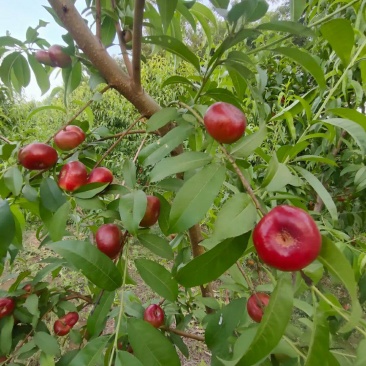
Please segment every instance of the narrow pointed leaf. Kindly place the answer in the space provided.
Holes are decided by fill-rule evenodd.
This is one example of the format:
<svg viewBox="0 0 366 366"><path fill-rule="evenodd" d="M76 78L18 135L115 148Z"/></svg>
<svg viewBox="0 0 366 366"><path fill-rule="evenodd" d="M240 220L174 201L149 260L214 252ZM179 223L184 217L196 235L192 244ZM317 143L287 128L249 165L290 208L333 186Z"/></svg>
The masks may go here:
<svg viewBox="0 0 366 366"><path fill-rule="evenodd" d="M153 114L149 119L147 123L147 132L151 132L156 130L164 126L168 123L175 120L180 116L176 108L170 107L168 107L160 110Z"/></svg>
<svg viewBox="0 0 366 366"><path fill-rule="evenodd" d="M203 218L215 199L220 190L224 180L226 171L225 167L216 164L212 164L205 167L186 182L178 192L172 204L170 215L170 232L181 232L193 226Z"/></svg>
<svg viewBox="0 0 366 366"><path fill-rule="evenodd" d="M125 365L132 366L143 366L143 365L135 356L130 353L126 351L119 351L118 349L116 356L115 366L127 366Z"/></svg>
<svg viewBox="0 0 366 366"><path fill-rule="evenodd" d="M60 354L60 351L58 343L56 339L48 333L40 331L41 332L36 332L33 339L34 339L36 345L44 352L49 355L53 355L56 356Z"/></svg>
<svg viewBox="0 0 366 366"><path fill-rule="evenodd" d="M296 22L285 20L272 20L271 22L263 23L256 27L256 29L261 30L270 30L274 31L283 32L305 36L313 36L315 35L313 31L302 24L298 22Z"/></svg>
<svg viewBox="0 0 366 366"><path fill-rule="evenodd" d="M267 135L267 129L265 125L262 125L259 130L251 134L246 136L231 146L230 152L234 157L241 158L246 158L252 154L263 142Z"/></svg>
<svg viewBox="0 0 366 366"><path fill-rule="evenodd" d="M0 234L1 232L0 239L0 258L6 255L7 250L13 239L15 234L15 223L14 218L12 214L7 200L0 200Z"/></svg>
<svg viewBox="0 0 366 366"><path fill-rule="evenodd" d="M155 254L163 258L165 258L171 261L174 257L172 249L169 244L167 240L157 235L148 233L143 233L138 235L138 238L141 244Z"/></svg>
<svg viewBox="0 0 366 366"><path fill-rule="evenodd" d="M157 0L157 3L162 21L163 24L163 28L165 32L166 33L171 22L175 11L177 6L178 0L172 0L168 1L164 0Z"/></svg>
<svg viewBox="0 0 366 366"><path fill-rule="evenodd" d="M61 190L58 185L52 178L46 178L42 180L40 187L40 194L42 205L48 210L52 212L56 212L62 205L66 203L66 195Z"/></svg>
<svg viewBox="0 0 366 366"><path fill-rule="evenodd" d="M49 90L50 86L49 76L48 75L44 67L37 61L33 55L29 54L26 56L28 57L28 61L31 67L36 79L37 83L43 94Z"/></svg>
<svg viewBox="0 0 366 366"><path fill-rule="evenodd" d="M247 246L249 239L249 232L241 236L224 240L224 241L216 245L214 248L195 258L177 272L176 277L177 281L182 285L188 288L208 283L218 278L238 260L243 254Z"/></svg>
<svg viewBox="0 0 366 366"><path fill-rule="evenodd" d="M8 169L7 169L3 176L6 187L11 191L14 196L18 196L20 193L22 189L23 183L23 176L19 169L15 166Z"/></svg>
<svg viewBox="0 0 366 366"><path fill-rule="evenodd" d="M174 302L178 295L178 284L171 274L167 269L161 265L153 261L146 259L136 259L135 262L136 267L140 275L144 281L151 289L164 298L170 301Z"/></svg>
<svg viewBox="0 0 366 366"><path fill-rule="evenodd" d="M128 335L130 343L134 351L134 355L139 359L144 366L180 366L181 364L178 356L173 345L162 333L147 322L139 319L128 319Z"/></svg>
<svg viewBox="0 0 366 366"><path fill-rule="evenodd" d="M101 252L94 246L90 243L76 240L66 240L48 244L49 248L53 250L65 259L69 263L78 269L93 283L97 286L108 291L112 291L121 286L122 282L121 274L110 258L109 258Z"/></svg>
<svg viewBox="0 0 366 366"><path fill-rule="evenodd" d="M92 366L99 365L102 358L103 352L107 345L108 339L109 341L110 336L102 336L87 343L84 348L82 348L70 362L67 366Z"/></svg>
<svg viewBox="0 0 366 366"><path fill-rule="evenodd" d="M177 173L184 172L191 169L196 169L201 167L207 164L212 160L212 156L202 152L188 151L178 155L180 156L166 158L156 164L152 171L150 173L151 181L154 182L161 180L169 176Z"/></svg>

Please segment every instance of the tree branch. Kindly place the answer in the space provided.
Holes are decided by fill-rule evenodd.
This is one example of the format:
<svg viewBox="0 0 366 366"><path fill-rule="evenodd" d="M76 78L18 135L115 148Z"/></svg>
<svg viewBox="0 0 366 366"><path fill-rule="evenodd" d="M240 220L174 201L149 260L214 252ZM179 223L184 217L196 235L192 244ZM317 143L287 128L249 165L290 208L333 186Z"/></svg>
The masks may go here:
<svg viewBox="0 0 366 366"><path fill-rule="evenodd" d="M142 29L143 15L145 0L135 0L134 18L133 31L132 61L133 75L133 83L136 90L141 90L141 47Z"/></svg>
<svg viewBox="0 0 366 366"><path fill-rule="evenodd" d="M205 338L202 336L197 335L189 333L179 330L175 328L165 327L165 325L162 329L169 332L188 338L203 342L205 341Z"/></svg>
<svg viewBox="0 0 366 366"><path fill-rule="evenodd" d="M96 0L96 36L100 41L101 39L101 0Z"/></svg>

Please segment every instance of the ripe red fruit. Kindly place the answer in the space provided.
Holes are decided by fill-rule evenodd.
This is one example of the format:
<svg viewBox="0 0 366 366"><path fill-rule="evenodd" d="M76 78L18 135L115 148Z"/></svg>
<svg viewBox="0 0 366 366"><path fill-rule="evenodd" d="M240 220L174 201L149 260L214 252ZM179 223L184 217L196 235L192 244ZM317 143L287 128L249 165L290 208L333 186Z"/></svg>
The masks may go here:
<svg viewBox="0 0 366 366"><path fill-rule="evenodd" d="M104 224L97 230L96 235L96 242L98 249L112 259L116 258L122 248L122 233L120 229L117 225L113 224Z"/></svg>
<svg viewBox="0 0 366 366"><path fill-rule="evenodd" d="M253 293L249 298L247 304L247 310L249 315L254 321L258 323L262 321L263 313L265 308L268 304L270 299L270 296L264 293Z"/></svg>
<svg viewBox="0 0 366 366"><path fill-rule="evenodd" d="M0 298L0 319L10 315L13 313L15 306L15 302L12 298L6 297L4 298Z"/></svg>
<svg viewBox="0 0 366 366"><path fill-rule="evenodd" d="M52 67L56 66L52 61L50 57L49 52L44 50L37 50L34 56L38 62L45 65L52 66Z"/></svg>
<svg viewBox="0 0 366 366"><path fill-rule="evenodd" d="M65 151L71 150L80 145L85 139L85 134L83 130L79 127L75 125L69 125L55 135L54 140L55 143L58 148Z"/></svg>
<svg viewBox="0 0 366 366"><path fill-rule="evenodd" d="M145 213L140 223L140 226L145 227L149 227L155 224L157 221L159 217L160 213L160 201L157 197L148 195L147 198L147 205Z"/></svg>
<svg viewBox="0 0 366 366"><path fill-rule="evenodd" d="M59 319L61 320L67 325L71 327L72 327L76 324L79 319L79 314L76 312L69 312L61 318Z"/></svg>
<svg viewBox="0 0 366 366"><path fill-rule="evenodd" d="M48 50L49 56L54 65L59 67L62 68L66 68L71 66L72 62L72 60L70 56L64 52L63 48L59 45L52 45Z"/></svg>
<svg viewBox="0 0 366 366"><path fill-rule="evenodd" d="M164 311L160 306L156 304L151 304L153 305L150 305L145 309L143 319L148 322L156 328L158 328L162 325L164 324L164 320L165 316Z"/></svg>
<svg viewBox="0 0 366 366"><path fill-rule="evenodd" d="M113 175L111 171L108 169L104 167L97 167L90 172L88 179L88 183L100 182L101 183L112 183L113 179Z"/></svg>
<svg viewBox="0 0 366 366"><path fill-rule="evenodd" d="M253 242L259 256L263 262L273 267L283 271L294 271L301 270L315 260L319 253L321 248L321 235L315 222L309 214L300 208L285 205L281 205L274 208L266 215L262 218L253 231Z"/></svg>
<svg viewBox="0 0 366 366"><path fill-rule="evenodd" d="M122 36L125 43L129 43L132 39L132 33L131 31L127 29L128 30L123 30L122 32Z"/></svg>
<svg viewBox="0 0 366 366"><path fill-rule="evenodd" d="M19 151L18 155L18 159L21 165L28 169L33 170L41 170L48 169L55 165L58 159L58 155L55 149L48 145L43 143L33 143L24 147Z"/></svg>
<svg viewBox="0 0 366 366"><path fill-rule="evenodd" d="M56 320L53 327L54 329L55 334L59 336L63 336L67 335L70 331L72 327L64 323L64 321L60 319L59 319L57 320Z"/></svg>
<svg viewBox="0 0 366 366"><path fill-rule="evenodd" d="M87 183L87 179L88 175L85 165L78 161L74 161L68 163L63 166L60 172L59 176L58 185L63 189L67 191L73 191Z"/></svg>
<svg viewBox="0 0 366 366"><path fill-rule="evenodd" d="M217 102L210 106L207 110L204 116L204 123L209 134L218 142L229 144L234 142L241 138L245 131L247 123L246 117L242 111L233 105L223 102Z"/></svg>
<svg viewBox="0 0 366 366"><path fill-rule="evenodd" d="M28 283L28 284L25 285L21 288L28 293L31 293L32 291L32 285Z"/></svg>

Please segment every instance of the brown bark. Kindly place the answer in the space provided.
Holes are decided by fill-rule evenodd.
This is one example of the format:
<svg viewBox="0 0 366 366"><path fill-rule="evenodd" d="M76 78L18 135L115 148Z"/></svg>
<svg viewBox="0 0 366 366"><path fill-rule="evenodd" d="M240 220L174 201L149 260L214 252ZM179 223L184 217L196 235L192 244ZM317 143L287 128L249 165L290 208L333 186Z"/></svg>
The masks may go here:
<svg viewBox="0 0 366 366"><path fill-rule="evenodd" d="M133 73L135 77L134 81L121 69L117 63L108 53L99 39L95 37L75 7L71 0L48 0L54 10L79 47L85 54L93 65L101 74L105 79L108 85L116 90L137 108L140 114L148 118L160 109L159 104L139 87L139 78L136 80L136 73L139 72L139 62L135 59L140 55L139 51L133 53ZM193 256L196 257L204 252L204 248L199 245L202 240L201 229L199 225L194 225L189 231ZM201 286L202 296L212 296L212 292L210 284L205 287ZM168 125L158 131L162 135L166 134L172 127L172 125ZM136 33L136 29L134 29L133 40L138 43L139 36L141 38L141 30ZM176 148L173 154L178 154L184 151L181 146ZM139 0L141 4L144 1Z"/></svg>

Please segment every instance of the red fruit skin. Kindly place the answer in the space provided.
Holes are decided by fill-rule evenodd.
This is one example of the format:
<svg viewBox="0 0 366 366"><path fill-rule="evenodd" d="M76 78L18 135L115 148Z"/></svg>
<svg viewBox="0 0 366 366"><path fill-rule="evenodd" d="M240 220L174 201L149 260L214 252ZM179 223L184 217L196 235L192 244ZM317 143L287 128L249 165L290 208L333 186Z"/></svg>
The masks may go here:
<svg viewBox="0 0 366 366"><path fill-rule="evenodd" d="M59 319L55 321L53 328L56 335L60 336L64 336L68 334L70 332L71 328L70 326L66 324L60 319Z"/></svg>
<svg viewBox="0 0 366 366"><path fill-rule="evenodd" d="M42 64L53 67L56 66L52 61L50 57L49 52L44 50L38 50L34 55L37 61Z"/></svg>
<svg viewBox="0 0 366 366"><path fill-rule="evenodd" d="M0 356L0 363L3 362L5 362L7 359L7 357L5 356Z"/></svg>
<svg viewBox="0 0 366 366"><path fill-rule="evenodd" d="M112 183L113 179L113 175L111 171L108 169L104 167L97 167L90 172L88 179L88 183L100 182L101 183Z"/></svg>
<svg viewBox="0 0 366 366"><path fill-rule="evenodd" d="M69 312L61 318L59 319L61 320L67 325L71 327L72 327L78 322L79 318L79 314L76 312Z"/></svg>
<svg viewBox="0 0 366 366"><path fill-rule="evenodd" d="M264 309L268 304L270 299L270 296L264 293L255 293L250 296L247 303L247 309L248 313L252 320L253 320L258 323L260 323L262 319L263 315Z"/></svg>
<svg viewBox="0 0 366 366"><path fill-rule="evenodd" d="M228 103L222 102L217 102L210 106L207 110L204 116L204 124L209 134L218 142L223 143L230 144L240 139L243 135L245 131L247 123L246 117L242 111L236 107Z"/></svg>
<svg viewBox="0 0 366 366"><path fill-rule="evenodd" d="M74 161L68 163L63 166L60 172L59 176L58 185L63 189L71 192L86 184L88 175L85 165L78 161Z"/></svg>
<svg viewBox="0 0 366 366"><path fill-rule="evenodd" d="M55 143L58 148L64 151L68 151L73 149L80 145L85 139L85 134L83 130L79 127L75 125L69 125L55 135L54 140Z"/></svg>
<svg viewBox="0 0 366 366"><path fill-rule="evenodd" d="M40 143L33 143L24 147L19 151L18 155L18 159L21 165L26 168L30 170L41 170L48 169L55 165L58 159L58 155L55 149L50 146L46 144Z"/></svg>
<svg viewBox="0 0 366 366"><path fill-rule="evenodd" d="M315 222L309 214L300 208L284 205L280 205L271 210L269 213L262 218L253 231L253 242L259 256L264 263L277 269L284 271L294 271L301 270L315 260L321 249L321 235Z"/></svg>
<svg viewBox="0 0 366 366"><path fill-rule="evenodd" d="M158 328L164 324L164 320L165 316L164 310L158 305L157 304L153 304L151 305L150 305L145 309L143 319L148 322L156 328Z"/></svg>
<svg viewBox="0 0 366 366"><path fill-rule="evenodd" d="M72 62L72 60L70 56L63 51L63 47L59 45L52 45L48 50L49 56L54 65L59 67L62 68L66 68L71 66Z"/></svg>
<svg viewBox="0 0 366 366"><path fill-rule="evenodd" d="M149 227L155 224L157 221L159 217L160 213L160 201L158 197L148 195L147 198L147 205L145 213L140 223L140 226L145 227Z"/></svg>
<svg viewBox="0 0 366 366"><path fill-rule="evenodd" d="M0 298L0 319L10 315L13 313L15 306L15 302L12 298L6 297L4 298Z"/></svg>
<svg viewBox="0 0 366 366"><path fill-rule="evenodd" d="M122 248L122 233L120 229L117 225L113 224L105 224L98 228L96 235L96 242L98 249L112 259L115 259L118 255Z"/></svg>
<svg viewBox="0 0 366 366"><path fill-rule="evenodd" d="M32 286L31 284L27 284L23 286L22 289L28 293L31 293L32 291Z"/></svg>

